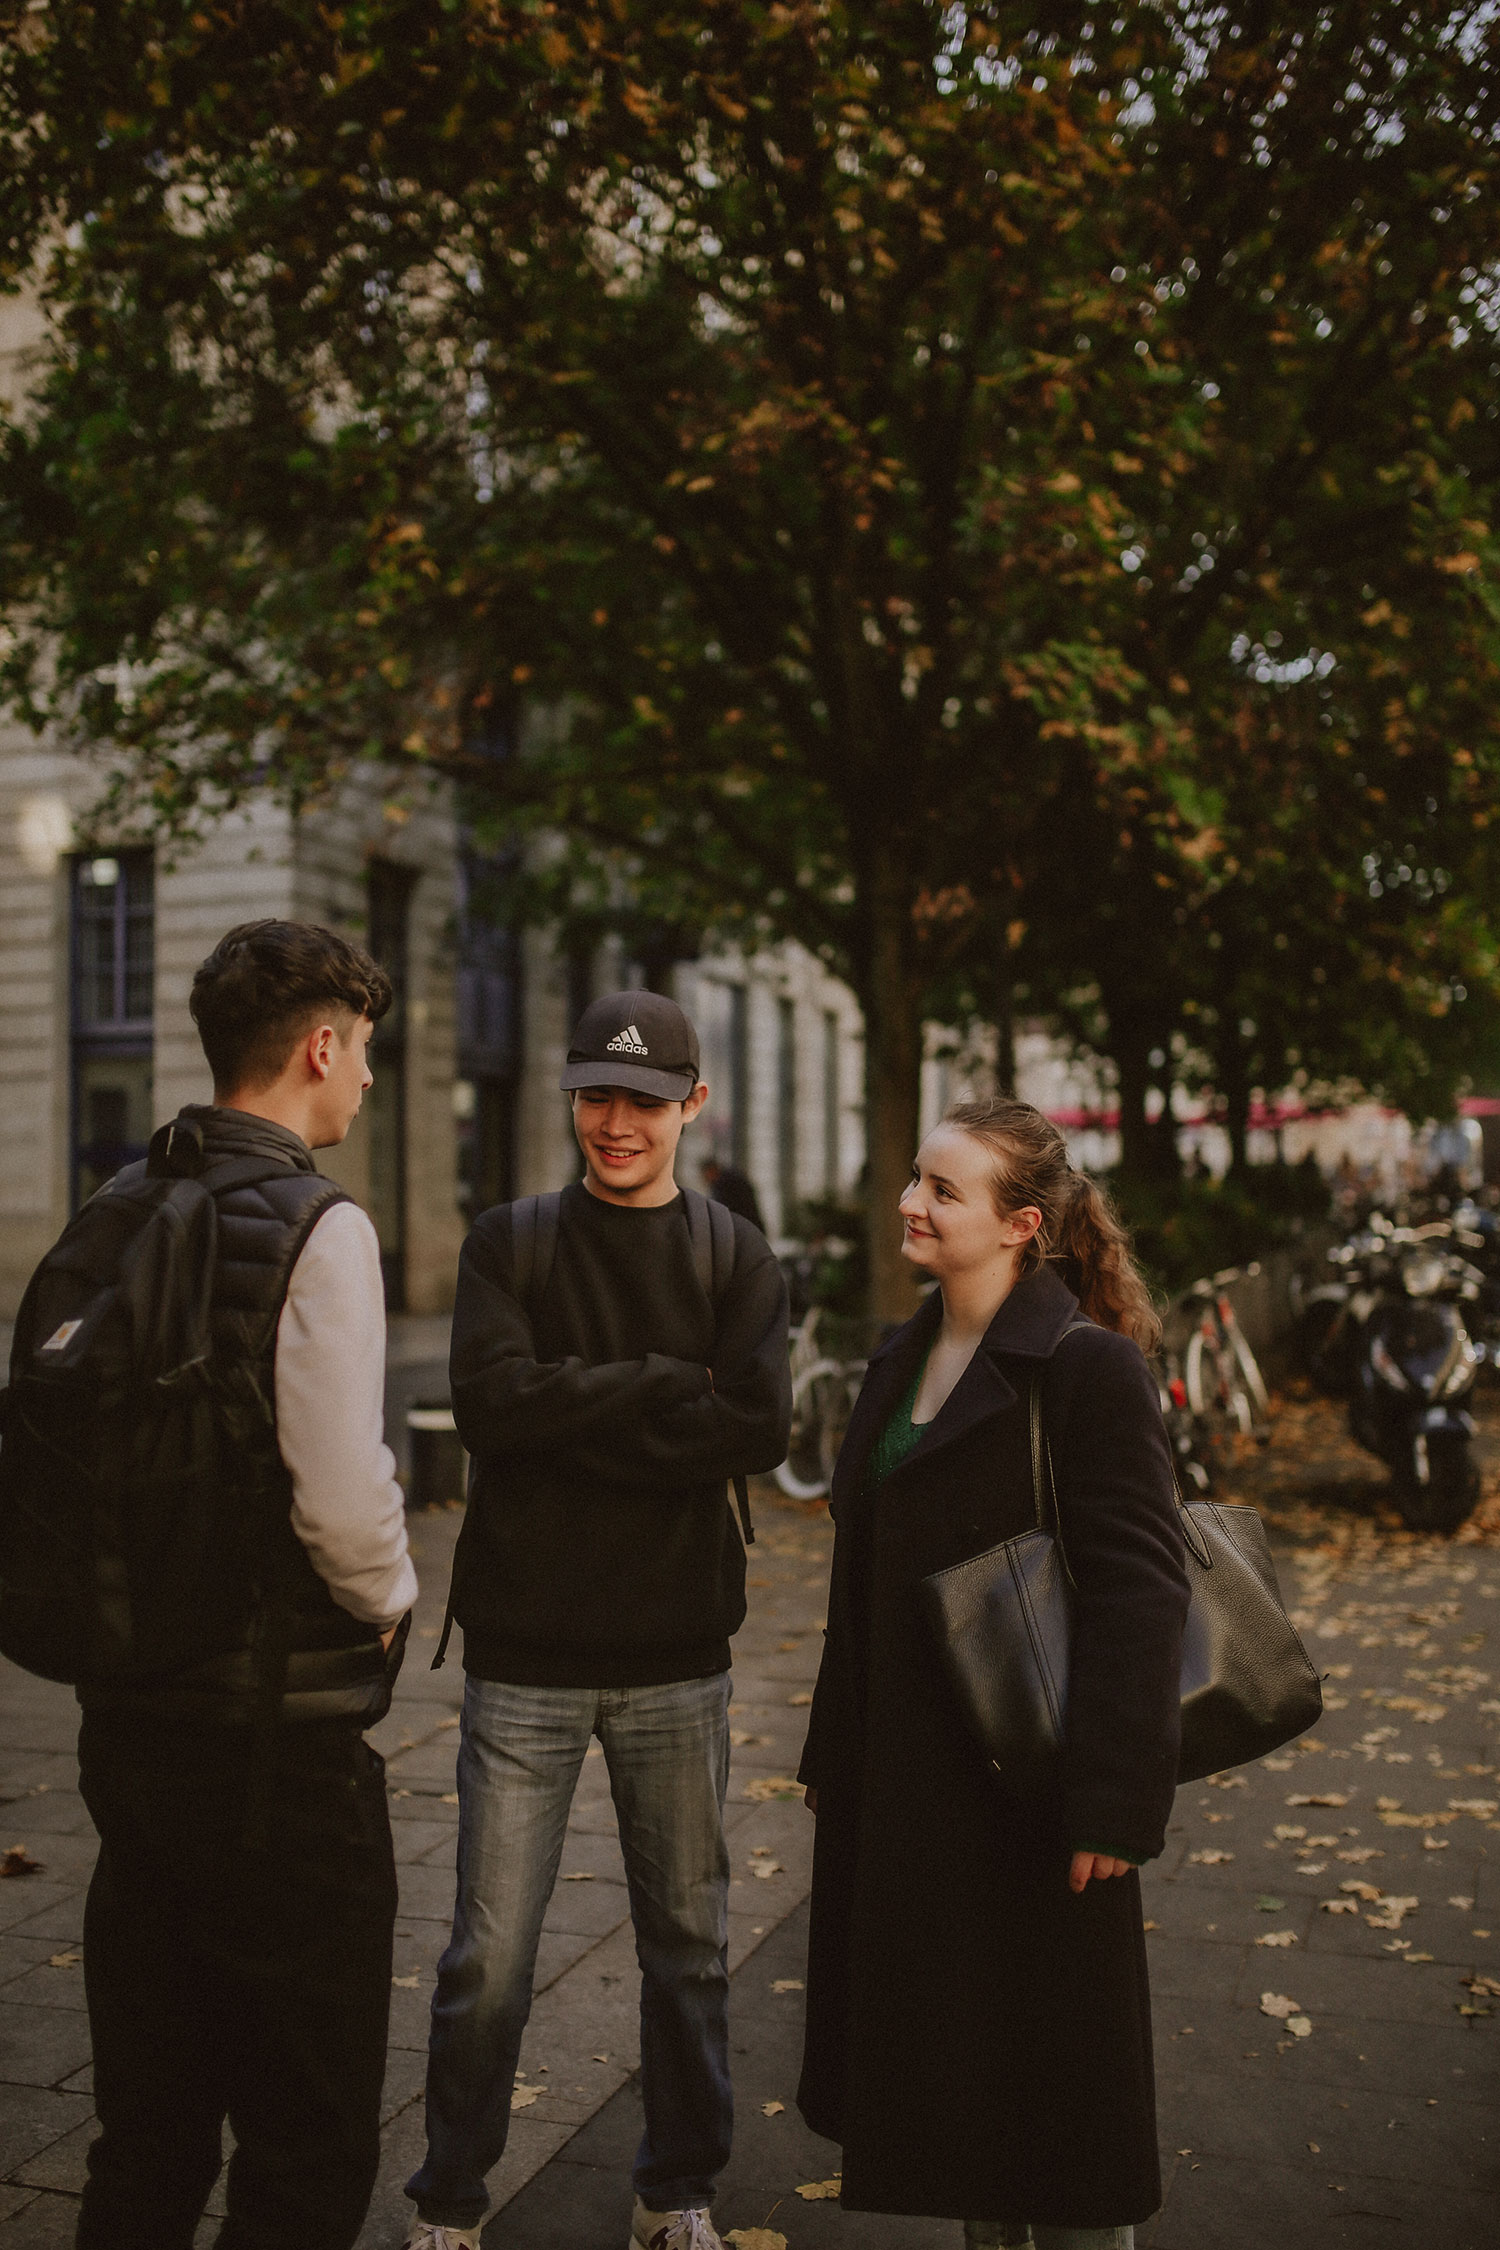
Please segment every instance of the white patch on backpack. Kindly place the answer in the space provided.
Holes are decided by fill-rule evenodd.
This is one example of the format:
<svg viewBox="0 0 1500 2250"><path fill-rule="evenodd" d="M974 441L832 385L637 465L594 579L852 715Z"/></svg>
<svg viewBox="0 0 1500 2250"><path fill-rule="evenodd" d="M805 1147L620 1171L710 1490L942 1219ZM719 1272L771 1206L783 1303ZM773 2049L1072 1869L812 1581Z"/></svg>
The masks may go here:
<svg viewBox="0 0 1500 2250"><path fill-rule="evenodd" d="M638 1028L633 1023L607 1043L606 1052L625 1052L648 1058L649 1050L642 1041Z"/></svg>
<svg viewBox="0 0 1500 2250"><path fill-rule="evenodd" d="M84 1325L80 1318L63 1322L39 1349L43 1352L62 1351Z"/></svg>

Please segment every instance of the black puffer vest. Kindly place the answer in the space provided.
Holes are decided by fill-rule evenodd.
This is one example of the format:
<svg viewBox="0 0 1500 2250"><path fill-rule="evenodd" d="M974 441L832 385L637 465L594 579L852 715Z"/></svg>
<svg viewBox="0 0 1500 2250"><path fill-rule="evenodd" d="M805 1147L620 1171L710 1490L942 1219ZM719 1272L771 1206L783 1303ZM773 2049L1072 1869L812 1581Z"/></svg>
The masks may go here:
<svg viewBox="0 0 1500 2250"><path fill-rule="evenodd" d="M388 1711L405 1635L399 1632L388 1655L375 1631L336 1604L291 1525L292 1482L278 1449L275 1420L275 1360L277 1328L293 1268L316 1221L347 1192L317 1172L307 1146L291 1130L244 1112L190 1105L179 1116L202 1133L204 1173L231 1160L258 1159L283 1169L250 1186L231 1186L216 1194L218 1250L212 1297L211 1387L223 1437L222 1470L243 1502L243 1520L254 1528L244 1543L247 1575L245 1623L240 1645L158 1685L87 1691L87 1709L197 1719L230 1726L252 1723L268 1677L285 1676L279 1709L283 1724L338 1720L363 1729Z"/></svg>

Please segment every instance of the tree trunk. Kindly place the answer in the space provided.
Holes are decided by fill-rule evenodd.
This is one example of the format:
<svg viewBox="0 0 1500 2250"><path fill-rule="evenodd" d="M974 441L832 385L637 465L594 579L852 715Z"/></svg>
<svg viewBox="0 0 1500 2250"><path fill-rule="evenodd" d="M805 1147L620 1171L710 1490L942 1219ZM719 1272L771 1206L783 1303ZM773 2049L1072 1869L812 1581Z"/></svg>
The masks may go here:
<svg viewBox="0 0 1500 2250"><path fill-rule="evenodd" d="M1251 1088L1244 1044L1235 1025L1227 1023L1218 1045L1217 1063L1218 1089L1224 1106L1222 1119L1230 1144L1230 1174L1242 1176L1248 1163L1247 1143Z"/></svg>
<svg viewBox="0 0 1500 2250"><path fill-rule="evenodd" d="M1145 1097L1151 1081L1146 1040L1111 1031L1111 1051L1118 1073L1119 1129L1121 1150L1120 1169L1125 1180L1136 1184L1153 1176L1152 1132L1145 1111Z"/></svg>
<svg viewBox="0 0 1500 2250"><path fill-rule="evenodd" d="M1013 1098L1015 1094L1015 1038L1014 993L1007 962L1001 959L996 968L996 994L994 1018L996 1038L995 1079L997 1093Z"/></svg>
<svg viewBox="0 0 1500 2250"><path fill-rule="evenodd" d="M1110 1051L1119 1075L1121 1171L1126 1180L1135 1183L1176 1179L1180 1170L1170 1099L1171 1078L1153 1067L1149 1058L1154 1048L1167 1048L1169 1033L1123 1016L1123 1011L1111 1011ZM1166 1097L1161 1115L1155 1121L1148 1117L1145 1101L1153 1085Z"/></svg>
<svg viewBox="0 0 1500 2250"><path fill-rule="evenodd" d="M867 1170L867 1225L871 1314L883 1321L901 1321L910 1316L920 1301L917 1281L900 1252L902 1231L897 1206L909 1179L919 1139L922 1044L921 985L909 955L909 915L903 891L898 881L875 879L870 886L871 942L868 968L860 995L865 1018Z"/></svg>

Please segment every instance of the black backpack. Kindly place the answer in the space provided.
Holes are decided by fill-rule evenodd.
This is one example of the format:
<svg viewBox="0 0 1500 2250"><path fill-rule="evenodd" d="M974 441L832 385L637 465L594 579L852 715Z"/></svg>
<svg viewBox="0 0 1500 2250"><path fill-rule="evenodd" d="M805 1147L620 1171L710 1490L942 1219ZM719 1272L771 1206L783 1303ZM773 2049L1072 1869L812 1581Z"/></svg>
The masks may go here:
<svg viewBox="0 0 1500 2250"><path fill-rule="evenodd" d="M131 1165L85 1204L35 1270L15 1324L9 1387L0 1397L0 1650L27 1671L72 1685L125 1684L169 1674L238 1646L256 1603L260 1535L245 1502L242 1441L249 1425L274 1427L274 1407L248 1369L215 1369L210 1318L217 1242L216 1190L252 1185L285 1169L258 1157L241 1157L180 1177L172 1142L194 1140L176 1156L201 1166L201 1137L179 1123L159 1134L147 1165Z"/></svg>
<svg viewBox="0 0 1500 2250"><path fill-rule="evenodd" d="M513 1268L517 1294L534 1318L553 1270L560 1228L561 1192L554 1191L515 1200L510 1207ZM725 1206L692 1189L681 1189L697 1278L716 1311L732 1277L736 1247L733 1216ZM745 1475L732 1477L742 1534L747 1547L756 1542ZM434 1671L442 1666L451 1634L458 1573L458 1553L456 1549L448 1603L438 1648L430 1666Z"/></svg>

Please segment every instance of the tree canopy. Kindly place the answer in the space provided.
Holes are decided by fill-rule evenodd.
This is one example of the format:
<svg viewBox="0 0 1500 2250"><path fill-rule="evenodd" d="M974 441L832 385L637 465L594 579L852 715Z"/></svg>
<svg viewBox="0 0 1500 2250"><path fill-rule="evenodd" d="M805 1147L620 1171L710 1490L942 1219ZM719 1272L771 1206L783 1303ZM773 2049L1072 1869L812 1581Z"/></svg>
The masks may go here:
<svg viewBox="0 0 1500 2250"><path fill-rule="evenodd" d="M1128 1162L1150 1168L1147 1090L1176 1070L1212 1074L1241 1130L1249 1089L1296 1068L1449 1094L1500 991L1494 923L1495 615L1497 34L1485 5L1209 6L937 7L926 0L454 5L62 4L40 15L3 0L17 28L0 68L11 170L0 192L9 280L40 289L50 326L29 402L7 433L0 545L10 689L37 718L114 748L120 816L180 827L264 786L304 802L359 759L458 779L479 822L562 833L551 903L601 912L626 874L637 912L677 926L797 936L851 978L867 1014L872 1206L895 1201L913 1145L922 1016L941 992L1061 1014L1117 1062ZM899 1305L903 1284L883 1229L874 1236L876 1302Z"/></svg>

